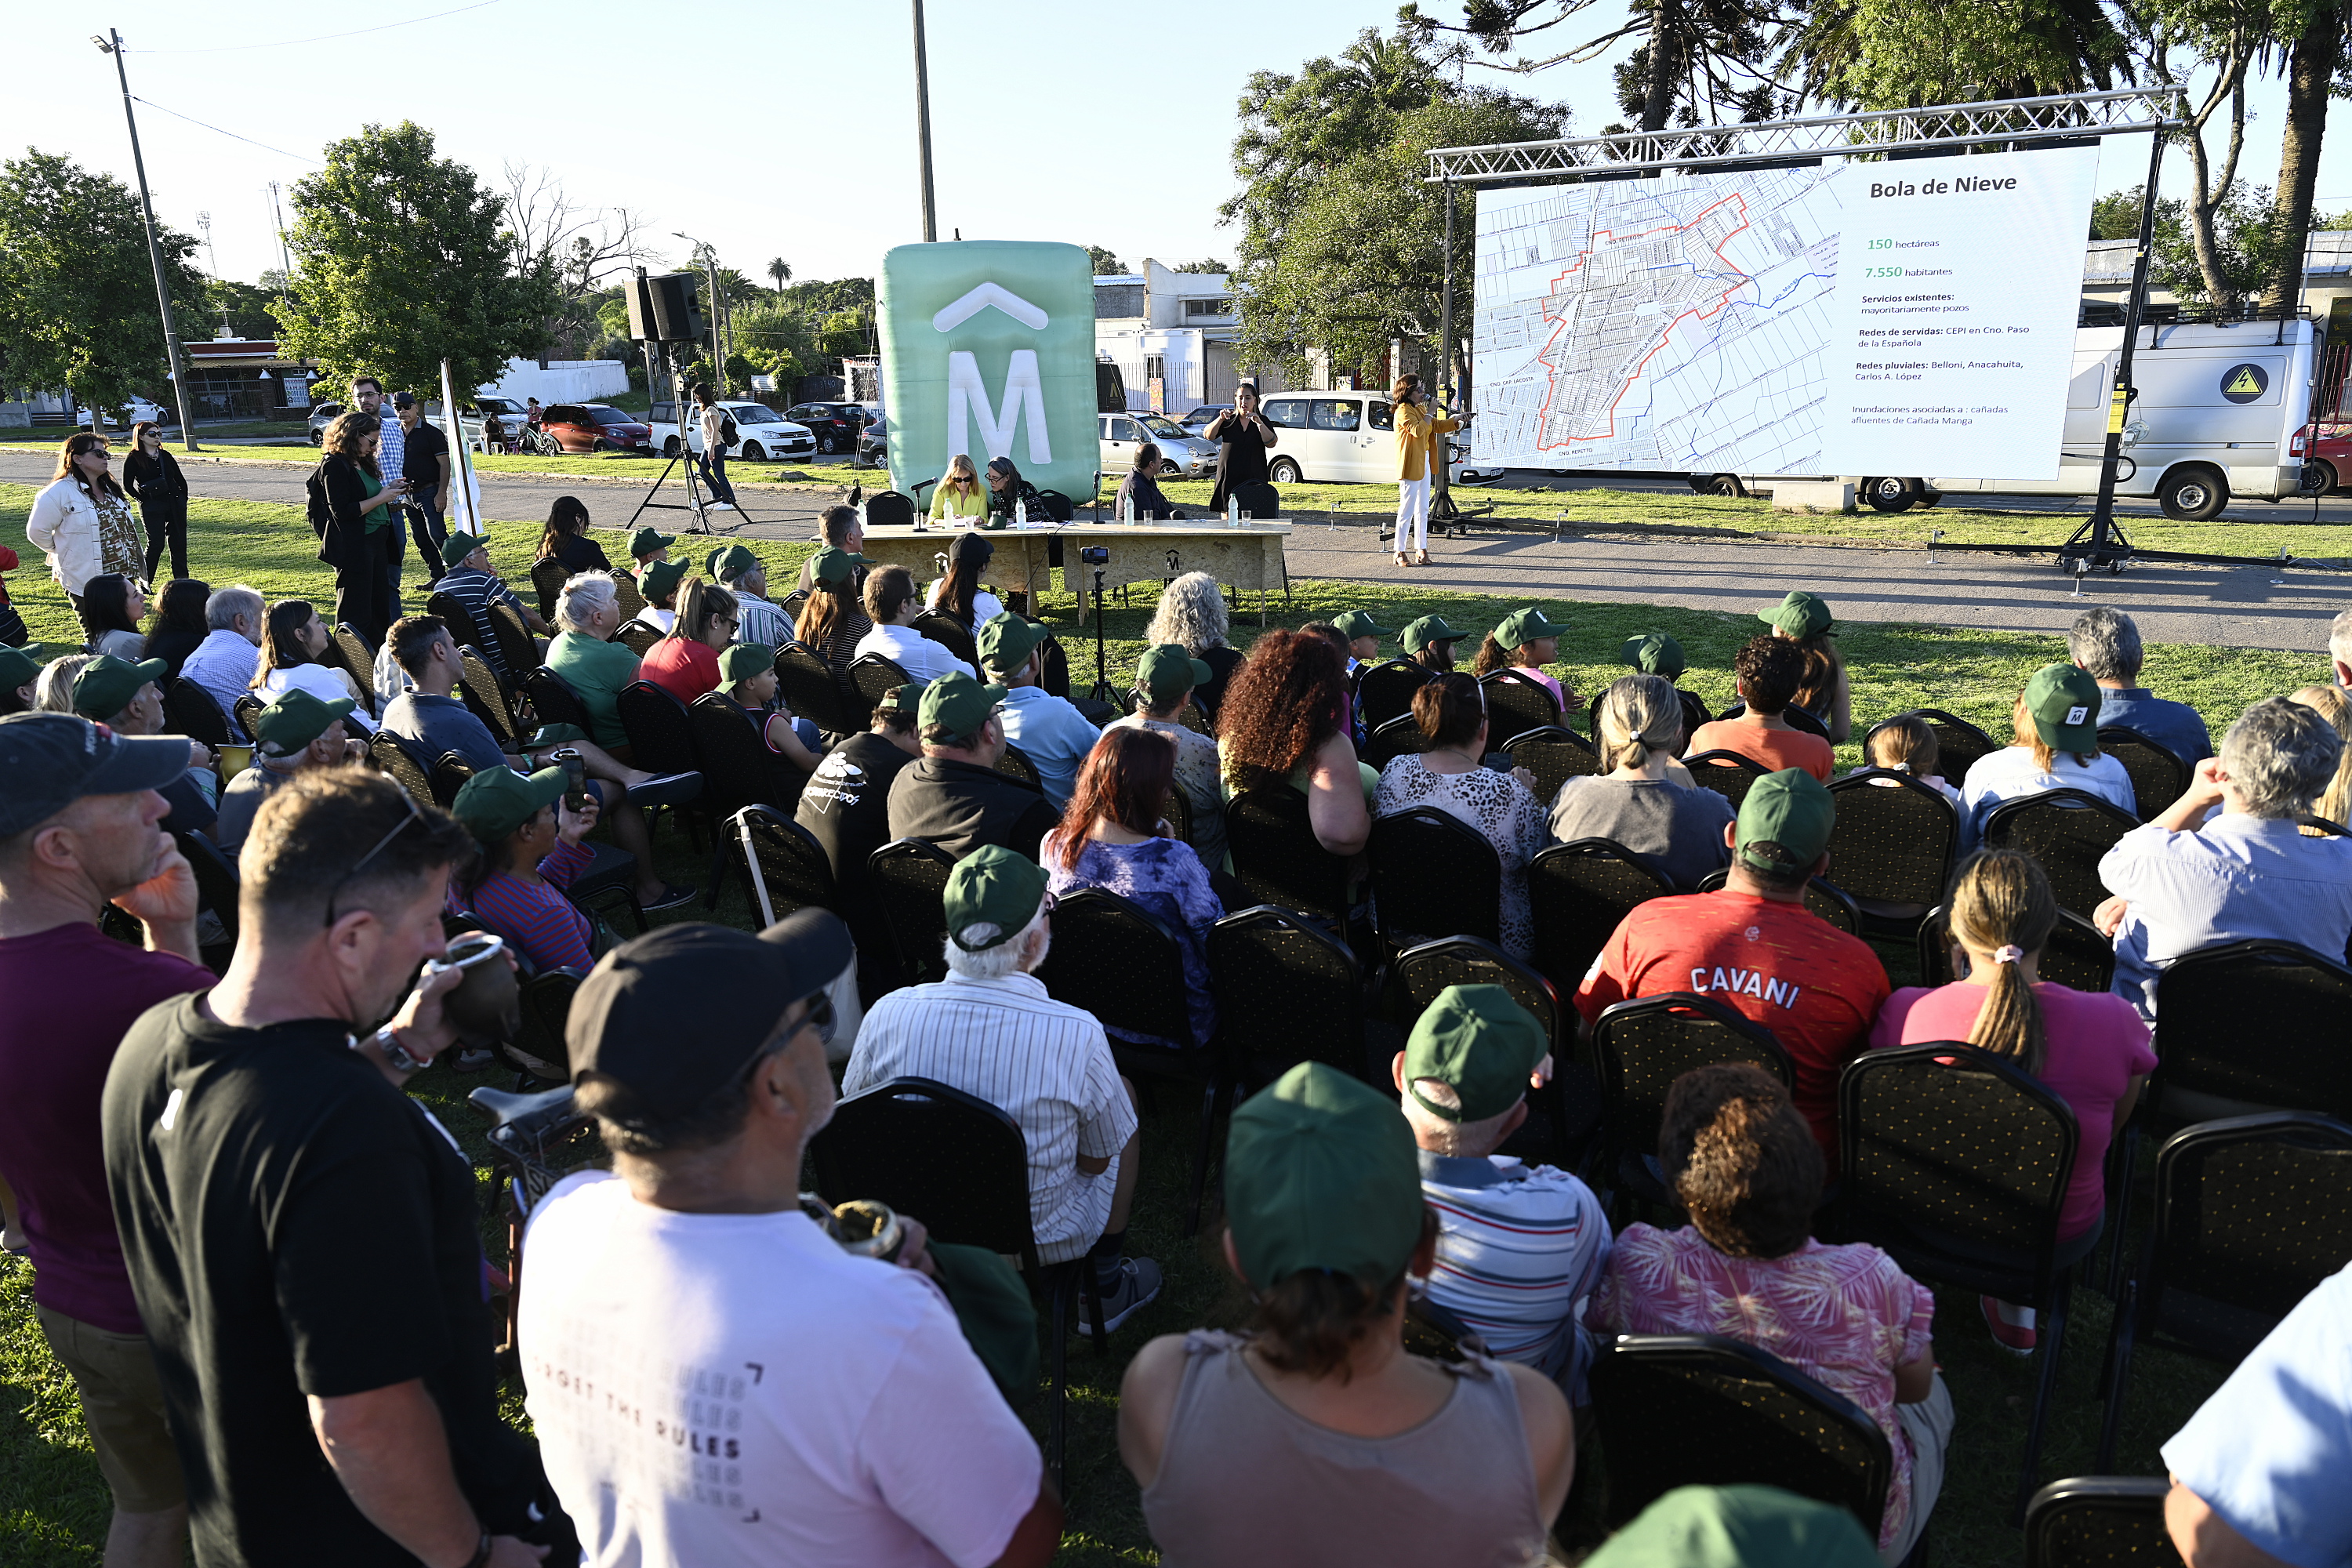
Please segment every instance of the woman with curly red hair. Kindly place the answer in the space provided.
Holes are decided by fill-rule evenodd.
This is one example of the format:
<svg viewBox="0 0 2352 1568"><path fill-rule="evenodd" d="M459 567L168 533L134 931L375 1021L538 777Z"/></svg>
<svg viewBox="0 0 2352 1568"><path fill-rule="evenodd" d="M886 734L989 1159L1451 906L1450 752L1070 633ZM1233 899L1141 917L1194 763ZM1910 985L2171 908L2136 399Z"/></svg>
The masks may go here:
<svg viewBox="0 0 2352 1568"><path fill-rule="evenodd" d="M1331 643L1314 634L1276 629L1260 637L1230 680L1217 718L1221 771L1229 795L1283 783L1308 797L1310 821L1320 846L1334 855L1352 856L1363 850L1370 829L1370 801L1379 775L1360 763L1346 729L1345 679L1342 658Z"/></svg>

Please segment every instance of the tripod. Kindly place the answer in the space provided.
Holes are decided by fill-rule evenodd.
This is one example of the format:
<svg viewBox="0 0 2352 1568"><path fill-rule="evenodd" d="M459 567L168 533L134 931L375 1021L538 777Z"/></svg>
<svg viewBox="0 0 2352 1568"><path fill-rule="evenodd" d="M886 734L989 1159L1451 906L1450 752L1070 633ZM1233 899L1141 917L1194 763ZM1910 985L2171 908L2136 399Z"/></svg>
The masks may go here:
<svg viewBox="0 0 2352 1568"><path fill-rule="evenodd" d="M1097 679L1090 693L1092 700L1105 703L1116 710L1121 705L1108 679L1103 598L1107 573L1105 566L1097 563L1093 570L1094 633L1097 658Z"/></svg>
<svg viewBox="0 0 2352 1568"><path fill-rule="evenodd" d="M688 401L683 366L673 369L673 411L677 427L677 452L671 456L625 528L632 528L646 509L688 510L692 519L684 531L689 534L711 535L723 531L710 527L706 511L709 503L703 495L687 427ZM687 497L685 503L665 502L655 500L672 470L680 467ZM645 344L650 366L657 355L670 370L666 346L649 342ZM738 505L736 511L738 521L723 531L730 533L751 521Z"/></svg>

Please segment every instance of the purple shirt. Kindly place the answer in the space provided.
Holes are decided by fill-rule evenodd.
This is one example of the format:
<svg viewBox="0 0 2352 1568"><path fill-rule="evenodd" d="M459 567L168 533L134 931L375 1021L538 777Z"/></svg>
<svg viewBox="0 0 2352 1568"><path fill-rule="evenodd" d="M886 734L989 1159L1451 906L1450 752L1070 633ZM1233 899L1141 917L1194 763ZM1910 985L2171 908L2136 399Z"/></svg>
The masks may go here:
<svg viewBox="0 0 2352 1568"><path fill-rule="evenodd" d="M147 952L103 935L94 923L74 923L0 943L0 1173L15 1194L36 1272L33 1294L37 1304L111 1333L143 1332L118 1238L104 1169L100 1115L100 1096L118 1045L133 1022L156 1004L215 984L212 973L173 954Z"/></svg>
<svg viewBox="0 0 2352 1568"><path fill-rule="evenodd" d="M1099 887L1143 907L1174 931L1181 947L1195 1044L1205 1044L1215 1031L1215 1005L1205 951L1206 929L1226 913L1193 849L1181 841L1154 837L1134 845L1116 845L1095 839L1084 841L1075 868L1065 868L1058 848L1049 841L1042 857L1049 871L1049 889L1058 898L1087 888ZM1176 1046L1176 1041L1152 1039L1149 1043Z"/></svg>

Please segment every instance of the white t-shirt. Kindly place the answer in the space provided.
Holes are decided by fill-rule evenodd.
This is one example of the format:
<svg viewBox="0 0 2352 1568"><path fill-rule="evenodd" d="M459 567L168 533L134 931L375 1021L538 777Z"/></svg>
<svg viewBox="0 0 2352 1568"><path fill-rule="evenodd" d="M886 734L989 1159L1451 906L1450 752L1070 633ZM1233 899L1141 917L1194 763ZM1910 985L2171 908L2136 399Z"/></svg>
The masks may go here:
<svg viewBox="0 0 2352 1568"><path fill-rule="evenodd" d="M347 735L361 740L373 733L378 726L369 711L366 693L360 691L342 670L316 663L271 669L254 691L266 705L289 689L304 690L326 702L352 699L361 704L344 718Z"/></svg>
<svg viewBox="0 0 2352 1568"><path fill-rule="evenodd" d="M546 1472L595 1568L969 1567L996 1562L1037 1499L1043 1462L1035 1443L1000 1397L936 1287L916 1272L845 1253L797 1210L755 1215L684 1214L637 1202L618 1176L586 1171L555 1185L530 1219L519 1334L528 1399Z"/></svg>
<svg viewBox="0 0 2352 1568"><path fill-rule="evenodd" d="M1004 612L1003 602L998 596L984 589L976 589L973 595L973 631ZM926 597L926 608L938 611L946 580L942 575L932 582Z"/></svg>
<svg viewBox="0 0 2352 1568"><path fill-rule="evenodd" d="M1985 821L1996 807L2006 801L2063 788L2079 790L2105 800L2137 820L2137 798L2128 774L2118 759L2103 752L2086 768L2070 752L2054 752L2051 771L2044 772L2035 765L2033 750L2011 744L1989 753L1969 767L1960 790L1963 848L1972 848L1981 841Z"/></svg>
<svg viewBox="0 0 2352 1568"><path fill-rule="evenodd" d="M970 665L953 656L945 646L908 627L877 624L854 645L853 658L877 653L897 664L914 682L926 684L940 676L954 670L977 679L977 673Z"/></svg>

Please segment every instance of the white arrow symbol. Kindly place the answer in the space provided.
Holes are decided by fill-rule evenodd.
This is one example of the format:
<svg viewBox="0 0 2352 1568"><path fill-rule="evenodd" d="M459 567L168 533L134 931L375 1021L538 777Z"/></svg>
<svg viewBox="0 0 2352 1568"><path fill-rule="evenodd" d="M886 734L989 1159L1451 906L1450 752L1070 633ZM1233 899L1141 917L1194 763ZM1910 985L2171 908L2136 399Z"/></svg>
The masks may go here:
<svg viewBox="0 0 2352 1568"><path fill-rule="evenodd" d="M935 331L944 333L954 329L989 307L994 307L1031 330L1040 330L1048 324L1048 313L992 281L981 284L938 312L932 320Z"/></svg>

